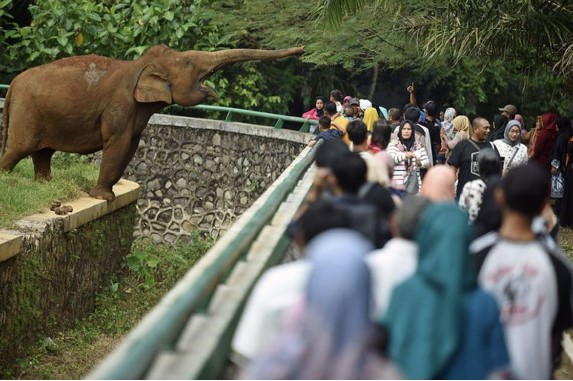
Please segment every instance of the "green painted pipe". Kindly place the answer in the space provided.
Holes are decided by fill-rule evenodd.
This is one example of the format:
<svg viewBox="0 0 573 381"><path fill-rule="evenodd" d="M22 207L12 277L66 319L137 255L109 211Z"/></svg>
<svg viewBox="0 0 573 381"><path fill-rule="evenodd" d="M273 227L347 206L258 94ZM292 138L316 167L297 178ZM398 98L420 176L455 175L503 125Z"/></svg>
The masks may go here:
<svg viewBox="0 0 573 381"><path fill-rule="evenodd" d="M177 339L184 328L191 314L199 310L205 298L209 297L214 287L222 281L229 270L249 248L265 225L269 223L282 203L296 186L300 179L314 160L316 147L298 162L284 180L272 190L265 203L229 244L222 251L220 255L205 271L201 276L186 293L182 293L176 301L158 318L150 324L146 322L147 329L141 328L142 332L134 337L130 337L126 347L120 346L121 352L113 352L109 365L97 369L89 377L95 379L142 379L156 355L162 348L174 346Z"/></svg>

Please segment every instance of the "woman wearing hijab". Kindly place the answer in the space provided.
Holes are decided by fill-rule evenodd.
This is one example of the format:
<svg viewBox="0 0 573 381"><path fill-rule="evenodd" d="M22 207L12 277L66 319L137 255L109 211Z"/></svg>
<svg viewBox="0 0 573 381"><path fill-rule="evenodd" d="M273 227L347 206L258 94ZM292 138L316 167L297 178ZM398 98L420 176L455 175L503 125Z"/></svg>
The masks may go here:
<svg viewBox="0 0 573 381"><path fill-rule="evenodd" d="M468 139L471 135L472 128L471 123L468 117L463 115L455 117L452 121L452 125L454 136L452 139L449 139L447 135L445 135L446 139L444 142L447 148L446 155L448 159L452 151L459 142L463 140Z"/></svg>
<svg viewBox="0 0 573 381"><path fill-rule="evenodd" d="M302 114L302 117L306 119L319 120L323 115L324 117L324 110L325 98L322 96L317 96L315 100L315 108L312 109Z"/></svg>
<svg viewBox="0 0 573 381"><path fill-rule="evenodd" d="M304 299L293 314L288 325L276 344L271 350L254 361L247 377L254 379L394 379L400 377L399 372L379 353L371 339L376 335L376 329L370 319L372 306L372 282L370 272L364 258L374 247L357 232L344 229L333 229L319 235L311 241L307 248L307 257L312 265L305 289Z"/></svg>
<svg viewBox="0 0 573 381"><path fill-rule="evenodd" d="M573 142L571 137L567 143L567 149L562 167L565 169L563 196L560 207L559 220L559 225L565 227L573 228Z"/></svg>
<svg viewBox="0 0 573 381"><path fill-rule="evenodd" d="M533 146L533 152L529 159L535 160L550 172L551 168L550 157L553 146L555 143L558 135L557 116L555 113L546 113L541 116L540 121L541 123L539 132Z"/></svg>
<svg viewBox="0 0 573 381"><path fill-rule="evenodd" d="M525 124L525 122L521 114L516 114L514 119L521 123L521 135L522 143L525 143L525 138L527 134L527 130Z"/></svg>
<svg viewBox="0 0 573 381"><path fill-rule="evenodd" d="M379 118L379 115L375 107L374 108L372 102L366 99L359 99L359 108L363 111L363 116L362 121L366 124L368 132L372 132L374 124Z"/></svg>
<svg viewBox="0 0 573 381"><path fill-rule="evenodd" d="M456 115L456 110L450 107L445 110L443 118L442 127L440 130L441 145L440 148L439 155L444 155L444 159L448 150L448 146L446 145L446 141L451 141L455 136L455 131L452 122Z"/></svg>
<svg viewBox="0 0 573 381"><path fill-rule="evenodd" d="M568 170L568 166L570 166L571 155L569 152L569 146L573 137L573 129L569 118L560 116L558 119L559 134L552 150L551 161L552 166L551 173L553 175L560 175L563 180L563 194L561 198L555 198L555 209L558 215L562 216L565 221L572 219L565 216L567 214L573 214L573 194L568 194L573 192L572 184L571 184L573 173L570 175L569 186L565 186L566 178ZM561 226L568 226L560 223ZM567 204L563 202L567 200ZM565 213L561 212L565 209Z"/></svg>
<svg viewBox="0 0 573 381"><path fill-rule="evenodd" d="M415 238L419 251L418 269L414 275L394 289L387 312L383 320L388 329L389 337L389 356L403 372L407 379L473 379L502 378L502 372L507 372L509 361L498 307L493 296L478 287L477 278L469 251L469 246L473 236L471 228L467 222L467 214L452 204L442 203L428 206L419 223Z"/></svg>
<svg viewBox="0 0 573 381"><path fill-rule="evenodd" d="M421 183L420 169L428 167L430 163L427 153L423 146L415 139L414 126L410 121L406 120L400 123L398 130L397 139L392 140L388 146L387 151L389 155L393 158L394 163L394 167L392 179L392 186L397 189L405 189L414 194L420 193ZM418 186L408 190L408 181L413 181L408 179L414 177Z"/></svg>
<svg viewBox="0 0 573 381"><path fill-rule="evenodd" d="M495 140L493 143L499 151L500 156L504 158L503 167L503 175L505 175L509 170L518 166L527 164L528 158L527 147L521 143L521 125L519 121L515 120L512 120L507 123L504 133L503 139Z"/></svg>

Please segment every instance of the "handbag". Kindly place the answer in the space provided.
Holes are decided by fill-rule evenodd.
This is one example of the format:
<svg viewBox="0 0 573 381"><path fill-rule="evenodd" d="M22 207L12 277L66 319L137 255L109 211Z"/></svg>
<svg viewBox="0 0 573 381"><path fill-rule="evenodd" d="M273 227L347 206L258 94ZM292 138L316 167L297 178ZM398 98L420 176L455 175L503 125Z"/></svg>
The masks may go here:
<svg viewBox="0 0 573 381"><path fill-rule="evenodd" d="M563 177L561 171L558 170L555 174L551 176L551 193L550 197L553 198L562 198L563 196Z"/></svg>
<svg viewBox="0 0 573 381"><path fill-rule="evenodd" d="M417 194L419 191L419 187L417 171L416 172L415 168L408 171L404 178L404 187L407 193L410 194Z"/></svg>

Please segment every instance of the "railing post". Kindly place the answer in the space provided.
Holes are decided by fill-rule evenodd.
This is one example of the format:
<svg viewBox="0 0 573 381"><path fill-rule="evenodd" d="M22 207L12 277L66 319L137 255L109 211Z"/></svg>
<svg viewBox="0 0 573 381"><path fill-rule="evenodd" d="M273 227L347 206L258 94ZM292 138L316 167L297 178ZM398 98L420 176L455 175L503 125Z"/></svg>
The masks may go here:
<svg viewBox="0 0 573 381"><path fill-rule="evenodd" d="M309 132L310 124L309 120L307 119L303 124L299 130L299 132Z"/></svg>
<svg viewBox="0 0 573 381"><path fill-rule="evenodd" d="M282 119L277 119L276 124L275 122L274 128L278 129L282 129L284 122Z"/></svg>
<svg viewBox="0 0 573 381"><path fill-rule="evenodd" d="M231 122L233 117L233 115L232 111L228 111L227 115L225 119L225 122Z"/></svg>

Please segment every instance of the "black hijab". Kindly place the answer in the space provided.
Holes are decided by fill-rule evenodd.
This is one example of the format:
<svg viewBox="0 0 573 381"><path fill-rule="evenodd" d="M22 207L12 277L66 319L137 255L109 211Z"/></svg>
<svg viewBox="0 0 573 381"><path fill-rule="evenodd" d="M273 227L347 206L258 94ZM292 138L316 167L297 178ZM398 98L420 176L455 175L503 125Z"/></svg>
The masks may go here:
<svg viewBox="0 0 573 381"><path fill-rule="evenodd" d="M323 107L320 109L317 108L317 117L320 118L323 116L324 116L324 105L326 104L326 100L325 97L321 96L317 96L315 100L315 102L320 99L321 100L323 101Z"/></svg>
<svg viewBox="0 0 573 381"><path fill-rule="evenodd" d="M398 131L398 138L401 144L405 147L407 151L410 151L413 146L414 146L415 142L415 124L407 120L405 120L400 123ZM410 126L412 131L409 139L404 139L402 135L402 131L405 124L407 124Z"/></svg>

